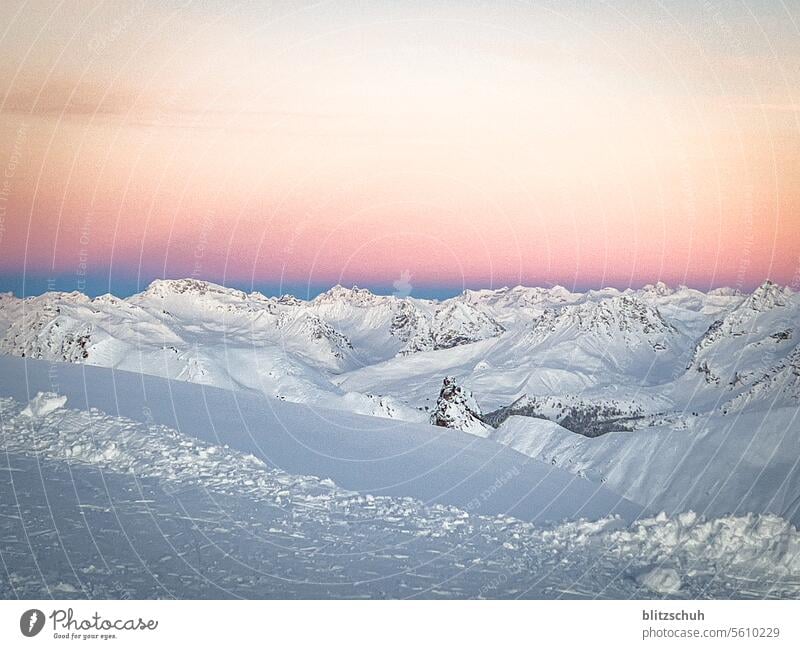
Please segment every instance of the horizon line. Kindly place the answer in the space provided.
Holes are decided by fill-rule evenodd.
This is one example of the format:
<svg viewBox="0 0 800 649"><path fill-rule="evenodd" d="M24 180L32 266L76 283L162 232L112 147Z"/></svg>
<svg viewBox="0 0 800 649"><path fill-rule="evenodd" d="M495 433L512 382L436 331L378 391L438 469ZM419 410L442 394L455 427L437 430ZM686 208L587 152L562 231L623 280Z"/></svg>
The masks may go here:
<svg viewBox="0 0 800 649"><path fill-rule="evenodd" d="M662 285L671 290L689 289L704 293L728 289L743 294L750 293L766 283L796 291L791 284L781 284L768 278L751 286L737 285L719 285L702 288L688 284L671 284L662 280L656 280L639 284L631 283L625 286L609 284L605 285L587 283L575 284L571 287L559 282L521 283L498 286L470 284L458 286L419 284L409 283L401 289L393 284L374 282L343 284L267 281L255 282L229 281L217 278L208 279L190 276L170 277L154 277L144 282L139 278L96 276L18 274L0 274L0 293L10 293L18 298L36 297L51 292L69 293L77 292L93 298L108 294L124 299L143 292L154 283L160 281L194 281L248 293L258 293L268 297L292 296L302 300L311 300L338 287L348 290L363 289L376 296L390 296L420 299L443 300L459 296L467 292L514 290L518 288L551 290L560 288L575 294L588 293L595 291L615 290L621 292L642 290L648 287Z"/></svg>

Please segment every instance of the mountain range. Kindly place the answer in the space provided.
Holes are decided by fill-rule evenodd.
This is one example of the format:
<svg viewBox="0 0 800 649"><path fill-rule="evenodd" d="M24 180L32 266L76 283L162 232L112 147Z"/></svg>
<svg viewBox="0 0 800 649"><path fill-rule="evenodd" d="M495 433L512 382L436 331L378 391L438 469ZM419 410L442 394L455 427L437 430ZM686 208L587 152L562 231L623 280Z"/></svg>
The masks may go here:
<svg viewBox="0 0 800 649"><path fill-rule="evenodd" d="M144 291L124 299L107 294L93 299L81 293L50 293L28 298L0 295L0 353L27 358L100 366L248 392L335 410L453 428L497 441L581 475L590 475L638 503L682 512L687 491L665 485L671 480L698 479L696 464L717 466L689 499L694 507L726 513L759 498L758 508L795 518L800 490L796 429L800 389L800 354L794 326L800 319L800 294L767 281L748 294L728 288L703 292L685 287L670 288L661 283L623 291L611 288L578 293L559 287L518 287L472 291L441 301L375 294L363 288L337 286L311 300L244 292L193 279L157 280ZM785 490L779 502L762 502L769 488L761 485L758 498L733 488L730 497L721 498L728 471L743 471L754 468L753 478ZM769 441L757 442L763 430Z"/></svg>
<svg viewBox="0 0 800 649"><path fill-rule="evenodd" d="M767 281L750 294L724 288L708 292L657 284L638 289L573 292L561 287L468 291L443 301L374 294L366 289L335 287L311 300L249 293L193 279L159 280L130 298L52 292L26 299L0 294L0 400L7 470L0 473L0 529L5 553L14 558L0 597L617 597L796 597L800 589L800 421L800 359L795 330L800 312L800 294ZM59 530L59 547L51 543L53 524Z"/></svg>

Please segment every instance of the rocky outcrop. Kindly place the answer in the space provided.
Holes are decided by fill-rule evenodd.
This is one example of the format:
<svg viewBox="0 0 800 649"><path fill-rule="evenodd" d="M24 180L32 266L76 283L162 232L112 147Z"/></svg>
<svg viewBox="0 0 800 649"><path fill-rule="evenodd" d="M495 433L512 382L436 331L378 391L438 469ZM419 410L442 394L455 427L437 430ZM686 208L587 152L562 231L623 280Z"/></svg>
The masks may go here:
<svg viewBox="0 0 800 649"><path fill-rule="evenodd" d="M448 375L444 380L436 406L430 420L433 425L461 430L478 436L485 437L491 432L492 428L483 422L481 410L471 391L459 385L454 377Z"/></svg>

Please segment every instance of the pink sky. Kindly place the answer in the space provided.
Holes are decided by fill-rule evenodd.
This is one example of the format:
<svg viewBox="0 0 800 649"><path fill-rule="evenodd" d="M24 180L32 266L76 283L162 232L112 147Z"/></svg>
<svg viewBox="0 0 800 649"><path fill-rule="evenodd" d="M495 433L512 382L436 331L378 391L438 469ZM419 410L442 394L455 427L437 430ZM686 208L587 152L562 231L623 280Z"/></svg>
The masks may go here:
<svg viewBox="0 0 800 649"><path fill-rule="evenodd" d="M708 15L700 8L674 13L637 7L524 7L516 3L480 8L439 4L400 9L387 2L235 9L211 1L174 10L122 3L35 4L20 13L13 1L0 8L4 51L15 54L0 61L0 218L0 274L124 273L143 277L196 275L240 282L387 285L409 271L416 286L497 286L506 284L637 285L658 280L702 286L750 286L767 278L793 284L800 261L800 39L787 9L760 6Z"/></svg>

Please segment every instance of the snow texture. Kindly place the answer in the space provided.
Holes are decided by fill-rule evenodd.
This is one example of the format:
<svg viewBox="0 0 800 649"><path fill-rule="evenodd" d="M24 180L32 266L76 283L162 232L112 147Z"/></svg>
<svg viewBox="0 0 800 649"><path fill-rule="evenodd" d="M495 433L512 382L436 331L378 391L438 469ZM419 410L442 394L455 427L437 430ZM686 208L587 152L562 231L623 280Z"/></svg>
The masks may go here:
<svg viewBox="0 0 800 649"><path fill-rule="evenodd" d="M363 495L341 489L328 480L270 469L263 461L223 445L213 445L162 426L146 424L92 410L57 409L41 416L22 416L20 403L5 397L0 402L5 452L0 478L0 533L5 561L0 597L55 598L251 597L456 598L651 597L653 592L681 597L796 597L800 592L800 537L793 527L777 517L759 516L706 520L692 514L644 519L630 526L617 516L538 526L505 515L485 516L447 505L426 505L412 498Z"/></svg>

